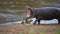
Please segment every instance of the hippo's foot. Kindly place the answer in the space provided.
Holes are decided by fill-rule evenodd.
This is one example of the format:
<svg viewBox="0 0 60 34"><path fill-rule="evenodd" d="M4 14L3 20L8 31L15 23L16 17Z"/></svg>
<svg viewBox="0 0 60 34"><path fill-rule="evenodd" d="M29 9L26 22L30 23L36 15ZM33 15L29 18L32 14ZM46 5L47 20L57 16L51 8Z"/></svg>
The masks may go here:
<svg viewBox="0 0 60 34"><path fill-rule="evenodd" d="M38 25L40 25L40 20L38 20Z"/></svg>
<svg viewBox="0 0 60 34"><path fill-rule="evenodd" d="M58 21L58 24L60 24L60 21Z"/></svg>
<svg viewBox="0 0 60 34"><path fill-rule="evenodd" d="M24 24L23 20L21 24Z"/></svg>
<svg viewBox="0 0 60 34"><path fill-rule="evenodd" d="M38 22L38 25L40 25L40 22Z"/></svg>
<svg viewBox="0 0 60 34"><path fill-rule="evenodd" d="M36 25L36 21L35 23L32 24L35 25Z"/></svg>
<svg viewBox="0 0 60 34"><path fill-rule="evenodd" d="M60 24L60 19L58 19L58 24Z"/></svg>

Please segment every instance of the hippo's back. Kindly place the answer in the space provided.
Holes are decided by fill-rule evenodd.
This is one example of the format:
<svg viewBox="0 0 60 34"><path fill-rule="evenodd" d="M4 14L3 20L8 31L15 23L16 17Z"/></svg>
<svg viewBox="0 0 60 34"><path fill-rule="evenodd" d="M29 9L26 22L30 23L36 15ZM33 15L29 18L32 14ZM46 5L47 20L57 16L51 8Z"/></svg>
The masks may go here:
<svg viewBox="0 0 60 34"><path fill-rule="evenodd" d="M52 14L57 10L55 8L49 7L48 8L44 7L45 8L40 8L36 9L38 15L39 14Z"/></svg>
<svg viewBox="0 0 60 34"><path fill-rule="evenodd" d="M36 9L37 13L36 11L36 16L42 18L42 19L49 18L47 19L52 18L53 18L57 15L56 14L60 14L60 9L59 11L60 8L57 9L56 7L43 7L45 8L40 8ZM58 16L59 16L60 15L58 15Z"/></svg>

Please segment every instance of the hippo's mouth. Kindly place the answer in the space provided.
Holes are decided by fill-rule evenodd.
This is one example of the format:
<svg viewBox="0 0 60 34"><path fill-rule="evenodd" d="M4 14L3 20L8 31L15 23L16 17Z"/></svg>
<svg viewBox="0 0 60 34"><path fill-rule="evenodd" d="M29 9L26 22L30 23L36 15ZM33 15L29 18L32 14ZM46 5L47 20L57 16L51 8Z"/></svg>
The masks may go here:
<svg viewBox="0 0 60 34"><path fill-rule="evenodd" d="M27 17L30 17L30 11L27 11Z"/></svg>

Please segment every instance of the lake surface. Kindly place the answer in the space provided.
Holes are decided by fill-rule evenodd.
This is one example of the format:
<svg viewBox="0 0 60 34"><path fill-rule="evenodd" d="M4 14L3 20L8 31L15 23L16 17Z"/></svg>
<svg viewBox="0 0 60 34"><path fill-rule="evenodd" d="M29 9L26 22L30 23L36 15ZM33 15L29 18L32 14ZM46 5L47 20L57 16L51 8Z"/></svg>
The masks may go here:
<svg viewBox="0 0 60 34"><path fill-rule="evenodd" d="M58 20L57 19L54 19L50 20L41 20L40 24L58 24ZM16 24L21 25L22 21L16 21L14 22L9 22L2 24L0 24L0 26L7 26L16 25L18 25ZM34 18L32 18L33 21L29 23L32 24L33 24L36 19ZM37 22L36 24L38 24Z"/></svg>
<svg viewBox="0 0 60 34"><path fill-rule="evenodd" d="M6 0L1 0L0 3L0 24L9 23L13 24L13 22L17 23L15 22L20 21L24 19L25 17L26 19L26 5L30 5L30 6L35 8L46 7L60 7L59 1L52 0L54 1L50 0L45 1L47 0L8 0L10 1ZM45 22L49 23L47 22L57 22L57 20L47 21L43 21L42 19L41 23Z"/></svg>

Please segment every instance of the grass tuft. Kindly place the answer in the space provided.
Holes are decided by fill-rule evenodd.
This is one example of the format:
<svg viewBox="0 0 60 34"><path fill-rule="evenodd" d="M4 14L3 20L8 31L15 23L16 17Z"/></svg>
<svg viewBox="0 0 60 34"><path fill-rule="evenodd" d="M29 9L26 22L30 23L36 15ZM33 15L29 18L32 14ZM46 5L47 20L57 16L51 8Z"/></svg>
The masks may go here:
<svg viewBox="0 0 60 34"><path fill-rule="evenodd" d="M46 31L42 30L41 29L40 34L46 34Z"/></svg>
<svg viewBox="0 0 60 34"><path fill-rule="evenodd" d="M60 34L60 30L59 29L56 33L56 34Z"/></svg>
<svg viewBox="0 0 60 34"><path fill-rule="evenodd" d="M29 29L28 32L30 34L34 34L35 33L33 29Z"/></svg>

